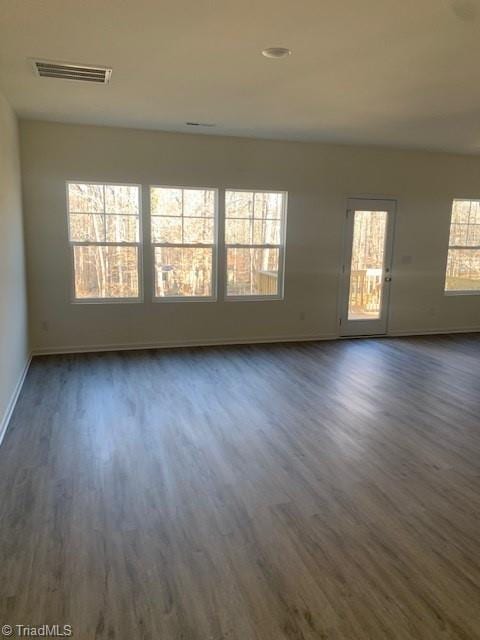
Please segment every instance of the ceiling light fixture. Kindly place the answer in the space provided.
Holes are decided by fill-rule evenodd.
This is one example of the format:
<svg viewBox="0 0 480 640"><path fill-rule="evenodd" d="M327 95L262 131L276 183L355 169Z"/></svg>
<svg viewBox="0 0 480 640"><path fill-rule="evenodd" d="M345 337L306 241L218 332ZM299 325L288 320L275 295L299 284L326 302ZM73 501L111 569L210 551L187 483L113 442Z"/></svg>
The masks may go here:
<svg viewBox="0 0 480 640"><path fill-rule="evenodd" d="M282 47L270 47L263 50L262 53L263 56L272 59L280 59L285 58L291 55L292 51L290 49Z"/></svg>

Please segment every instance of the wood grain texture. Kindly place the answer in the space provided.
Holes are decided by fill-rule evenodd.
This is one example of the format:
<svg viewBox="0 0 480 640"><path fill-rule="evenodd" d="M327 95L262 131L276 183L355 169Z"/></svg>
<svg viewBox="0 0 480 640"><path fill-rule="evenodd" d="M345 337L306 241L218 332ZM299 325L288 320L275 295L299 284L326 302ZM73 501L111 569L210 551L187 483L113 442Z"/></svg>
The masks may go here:
<svg viewBox="0 0 480 640"><path fill-rule="evenodd" d="M480 638L480 335L72 355L35 358L0 452L1 497L0 623L71 623L77 639L139 640L472 640Z"/></svg>

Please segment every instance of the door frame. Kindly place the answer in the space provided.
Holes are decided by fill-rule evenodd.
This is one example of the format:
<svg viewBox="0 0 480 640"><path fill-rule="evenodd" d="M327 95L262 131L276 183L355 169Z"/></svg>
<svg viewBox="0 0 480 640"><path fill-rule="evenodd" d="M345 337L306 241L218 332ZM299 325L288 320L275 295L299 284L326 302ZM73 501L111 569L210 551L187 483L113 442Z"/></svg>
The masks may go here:
<svg viewBox="0 0 480 640"><path fill-rule="evenodd" d="M339 283L338 312L338 329L339 337L362 337L387 335L390 316L390 306L394 241L396 222L396 216L398 209L398 198L390 196L382 196L363 195L347 197L343 234L342 255ZM383 282L381 317L375 320L354 320L348 321L348 308L351 258L353 235L353 213L356 210L388 211L384 269L391 281ZM377 327L371 325L376 322Z"/></svg>

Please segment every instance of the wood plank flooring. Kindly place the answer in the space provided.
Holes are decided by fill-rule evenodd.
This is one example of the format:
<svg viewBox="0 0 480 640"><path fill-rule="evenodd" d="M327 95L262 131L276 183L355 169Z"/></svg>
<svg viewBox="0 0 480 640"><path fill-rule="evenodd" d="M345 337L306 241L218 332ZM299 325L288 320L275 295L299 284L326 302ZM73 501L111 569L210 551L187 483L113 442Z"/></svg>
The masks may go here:
<svg viewBox="0 0 480 640"><path fill-rule="evenodd" d="M75 638L119 640L480 640L480 335L113 353L35 358L0 452L0 624L72 624Z"/></svg>

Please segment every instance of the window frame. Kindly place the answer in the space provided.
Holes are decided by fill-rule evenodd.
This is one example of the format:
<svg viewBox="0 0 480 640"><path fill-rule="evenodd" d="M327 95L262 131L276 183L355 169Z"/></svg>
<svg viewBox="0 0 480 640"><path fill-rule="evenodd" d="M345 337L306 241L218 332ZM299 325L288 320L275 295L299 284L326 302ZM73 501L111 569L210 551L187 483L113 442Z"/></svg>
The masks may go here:
<svg viewBox="0 0 480 640"><path fill-rule="evenodd" d="M453 197L451 204L449 232L445 268L444 272L445 272L443 288L443 292L445 296L473 296L480 295L480 289L473 289L451 290L446 289L447 273L449 255L451 250L465 250L480 251L480 244L476 245L450 245L450 239L452 226L453 210L454 205L456 201L480 202L480 197Z"/></svg>
<svg viewBox="0 0 480 640"><path fill-rule="evenodd" d="M163 184L151 184L148 188L149 220L149 233L151 252L152 303L159 303L211 302L218 302L218 262L219 244L218 240L219 230L219 188L210 186L169 185ZM151 196L152 190L157 188L205 191L214 191L213 243L206 244L202 243L162 243L154 242L152 236L152 215ZM156 283L155 250L156 247L165 248L211 248L212 252L212 261L211 296L156 296ZM182 209L182 220L184 218Z"/></svg>
<svg viewBox="0 0 480 640"><path fill-rule="evenodd" d="M223 270L224 276L224 282L223 299L227 302L254 302L275 301L284 300L285 296L285 265L286 243L288 200L288 191L273 189L252 189L244 188L226 187L224 190L224 236L223 240L224 258ZM228 243L225 241L227 220L226 195L228 191L237 192L253 193L253 198L257 194L270 193L283 195L283 202L280 235L280 244L236 244ZM260 295L256 294L248 295L228 295L228 249L257 249L279 249L278 268L278 293L274 295ZM252 220L256 220L253 216Z"/></svg>
<svg viewBox="0 0 480 640"><path fill-rule="evenodd" d="M66 203L67 233L67 241L69 245L71 270L70 299L70 304L136 304L144 302L143 254L143 225L142 202L142 185L137 183L102 181L96 181L81 179L69 179L65 181ZM138 187L138 202L139 238L138 242L109 242L75 241L71 240L70 214L75 212L70 212L69 193L69 184L82 184L108 186L117 186ZM74 246L110 246L133 247L137 248L137 266L138 288L138 296L134 297L108 298L80 298L76 297L75 288L75 265ZM104 210L103 216L107 215Z"/></svg>

